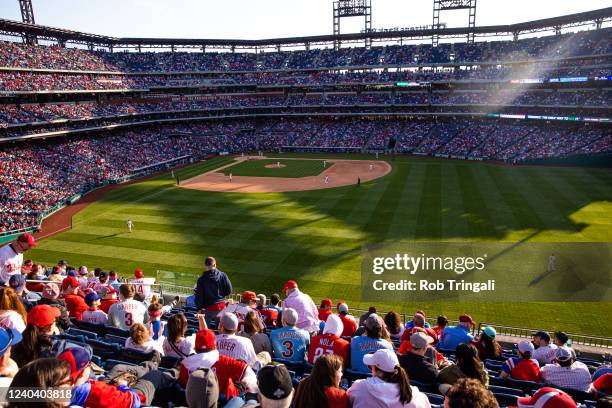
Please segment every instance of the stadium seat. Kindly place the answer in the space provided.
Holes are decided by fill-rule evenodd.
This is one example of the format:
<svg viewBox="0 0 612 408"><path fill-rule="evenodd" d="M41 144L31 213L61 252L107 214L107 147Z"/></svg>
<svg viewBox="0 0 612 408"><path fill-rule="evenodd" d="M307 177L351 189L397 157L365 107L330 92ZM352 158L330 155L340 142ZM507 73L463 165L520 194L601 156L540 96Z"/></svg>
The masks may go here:
<svg viewBox="0 0 612 408"><path fill-rule="evenodd" d="M576 402L580 402L591 399L593 398L593 394L569 388L557 387L553 385L548 385L557 388L565 392L571 396Z"/></svg>
<svg viewBox="0 0 612 408"><path fill-rule="evenodd" d="M444 396L438 394L434 394L425 392L425 394L431 404L443 405L444 403Z"/></svg>
<svg viewBox="0 0 612 408"><path fill-rule="evenodd" d="M498 402L501 407L516 406L517 402L518 396L510 394L500 393L493 393Z"/></svg>
<svg viewBox="0 0 612 408"><path fill-rule="evenodd" d="M509 378L494 377L490 377L490 385L496 385L510 388L519 389L528 394L532 394L534 391L539 389L545 385L535 382L529 381L517 380Z"/></svg>
<svg viewBox="0 0 612 408"><path fill-rule="evenodd" d="M351 381L351 382L360 379L364 379L372 376L371 372L366 373L347 368L345 371L344 377Z"/></svg>
<svg viewBox="0 0 612 408"><path fill-rule="evenodd" d="M94 353L99 356L104 360L111 359L117 359L123 347L115 343L110 343L102 340L94 339L86 339L86 343L91 346Z"/></svg>
<svg viewBox="0 0 612 408"><path fill-rule="evenodd" d="M125 361L131 362L135 364L139 364L146 361L154 361L160 358L158 352L154 351L146 353L131 349L123 349L121 353L120 358Z"/></svg>
<svg viewBox="0 0 612 408"><path fill-rule="evenodd" d="M108 371L112 369L115 365L122 364L134 366L136 365L138 365L133 363L125 361L113 359L109 359L108 361L107 359L104 365L104 369Z"/></svg>
<svg viewBox="0 0 612 408"><path fill-rule="evenodd" d="M489 390L494 393L500 393L512 395L515 395L519 397L525 396L525 392L523 390L516 388L512 388L496 385L489 385Z"/></svg>
<svg viewBox="0 0 612 408"><path fill-rule="evenodd" d="M181 360L180 358L171 356L162 356L161 359L159 366L163 368L169 369L177 367Z"/></svg>
<svg viewBox="0 0 612 408"><path fill-rule="evenodd" d="M107 326L103 325L100 325L91 323L80 320L74 320L73 323L78 329L85 330L91 332L96 333L98 337L103 337L106 335L107 331Z"/></svg>
<svg viewBox="0 0 612 408"><path fill-rule="evenodd" d="M106 333L111 335L123 337L129 337L130 335L129 330L125 330L111 326L106 326Z"/></svg>
<svg viewBox="0 0 612 408"><path fill-rule="evenodd" d="M66 334L73 335L78 335L82 336L85 338L93 339L97 339L98 337L97 333L86 330L78 329L71 327L66 331Z"/></svg>
<svg viewBox="0 0 612 408"><path fill-rule="evenodd" d="M128 337L117 336L115 335L108 334L104 337L104 341L120 345L122 347L124 346L126 341Z"/></svg>

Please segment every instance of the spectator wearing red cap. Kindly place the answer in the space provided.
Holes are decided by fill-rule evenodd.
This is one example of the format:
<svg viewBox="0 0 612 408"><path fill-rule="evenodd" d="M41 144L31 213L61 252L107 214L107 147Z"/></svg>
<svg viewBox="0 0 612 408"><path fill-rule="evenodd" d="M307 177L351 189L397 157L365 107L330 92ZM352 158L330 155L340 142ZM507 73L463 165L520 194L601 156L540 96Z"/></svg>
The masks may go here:
<svg viewBox="0 0 612 408"><path fill-rule="evenodd" d="M325 322L327 321L327 319L332 312L332 308L333 304L332 300L328 298L326 298L321 300L320 306L318 309L318 317L320 321Z"/></svg>
<svg viewBox="0 0 612 408"><path fill-rule="evenodd" d="M103 289L100 294L101 297L99 309L107 314L108 314L110 307L114 304L120 302L117 298L118 291L112 286L108 286Z"/></svg>
<svg viewBox="0 0 612 408"><path fill-rule="evenodd" d="M541 382L540 368L538 361L532 358L533 353L535 349L533 344L530 341L524 340L518 343L518 357L511 357L504 362L500 375L501 378L511 377L512 379L537 382Z"/></svg>
<svg viewBox="0 0 612 408"><path fill-rule="evenodd" d="M37 244L33 236L26 233L21 235L15 240L8 244L0 248L0 280L7 282L9 281L11 275L16 274L20 274L23 263L23 253L36 246Z"/></svg>
<svg viewBox="0 0 612 408"><path fill-rule="evenodd" d="M325 354L333 354L338 356L342 359L344 367L349 367L350 363L350 343L339 336L343 330L343 326L342 322L338 316L334 314L331 314L326 321L322 334L311 337L308 355L308 362L314 364L317 358Z"/></svg>
<svg viewBox="0 0 612 408"><path fill-rule="evenodd" d="M475 324L471 316L464 314L459 317L459 325L446 327L442 333L442 337L439 342L438 347L445 350L455 350L460 343L470 343L474 340L474 336L471 334L471 330Z"/></svg>
<svg viewBox="0 0 612 408"><path fill-rule="evenodd" d="M288 280L285 284L282 289L286 296L285 300L283 302L283 308L292 308L298 313L298 320L296 327L307 331L312 335L317 335L319 327L318 311L316 306L310 297L310 296L300 291L296 282L292 280Z"/></svg>
<svg viewBox="0 0 612 408"><path fill-rule="evenodd" d="M220 316L219 323L219 333L216 337L216 349L222 354L236 359L245 361L249 366L254 368L258 367L258 360L252 342L247 338L235 335L237 334L239 322L235 314L223 311Z"/></svg>
<svg viewBox="0 0 612 408"><path fill-rule="evenodd" d="M183 359L180 366L179 383L185 388L190 374L195 371L202 368L213 369L216 375L219 386L219 393L225 395L227 400L238 396L240 393L234 383L241 384L248 393L258 393L257 379L253 370L246 363L219 353L216 347L216 341L214 331L207 329L197 331L195 345L196 354Z"/></svg>
<svg viewBox="0 0 612 408"><path fill-rule="evenodd" d="M78 320L82 320L82 313L88 309L88 307L83 297L78 295L79 287L79 283L76 277L68 276L62 282L62 296L65 301L68 312L70 317L74 317Z"/></svg>
<svg viewBox="0 0 612 408"><path fill-rule="evenodd" d="M203 311L206 316L207 321L209 322L215 319L219 312L225 308L225 298L232 293L232 285L227 275L218 269L215 258L211 257L207 257L204 263L205 269L201 276L197 280L195 292L195 301L197 308Z"/></svg>
<svg viewBox="0 0 612 408"><path fill-rule="evenodd" d="M146 278L142 269L137 268L134 273L135 278L130 282L134 287L136 294L142 295L145 301L148 305L151 301L153 294L151 289L151 285L155 283L155 278Z"/></svg>
<svg viewBox="0 0 612 408"><path fill-rule="evenodd" d="M527 397L521 397L517 399L518 408L576 408L577 404L568 394L560 390L550 387L543 387L536 392L533 396Z"/></svg>
<svg viewBox="0 0 612 408"><path fill-rule="evenodd" d="M43 285L43 288L41 293L42 297L38 302L39 305L45 304L51 306L55 307L59 309L61 314L56 323L58 327L63 330L67 330L70 325L70 320L66 304L63 298L59 298L60 294L60 289L58 284L54 282L50 282Z"/></svg>
<svg viewBox="0 0 612 408"><path fill-rule="evenodd" d="M262 328L266 328L265 323L263 318L259 312L256 308L257 302L257 297L255 293L251 291L245 291L242 295L239 302L227 305L223 312L229 312L235 314L239 321L239 331L242 327L246 316L250 311L255 311L260 324Z"/></svg>
<svg viewBox="0 0 612 408"><path fill-rule="evenodd" d="M24 339L14 347L12 357L20 367L35 359L55 356L53 348L54 344L53 335L60 334L55 322L60 315L59 309L48 305L37 305L27 314L27 325L22 335Z"/></svg>

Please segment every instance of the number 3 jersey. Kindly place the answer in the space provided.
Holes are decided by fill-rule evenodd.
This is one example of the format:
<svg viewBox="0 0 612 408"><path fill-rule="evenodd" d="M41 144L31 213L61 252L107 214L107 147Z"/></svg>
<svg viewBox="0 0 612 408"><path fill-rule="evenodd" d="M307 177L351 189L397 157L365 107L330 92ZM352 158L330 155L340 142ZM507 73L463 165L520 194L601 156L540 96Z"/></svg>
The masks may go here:
<svg viewBox="0 0 612 408"><path fill-rule="evenodd" d="M131 299L127 299L127 300L116 303L111 306L109 310L108 317L109 324L124 330L129 330L134 323L144 323L147 315L147 307L141 302Z"/></svg>
<svg viewBox="0 0 612 408"><path fill-rule="evenodd" d="M305 330L299 329L294 326L286 326L272 331L270 337L275 358L281 358L294 363L301 363L306 361L306 353L308 349L310 341L310 336Z"/></svg>

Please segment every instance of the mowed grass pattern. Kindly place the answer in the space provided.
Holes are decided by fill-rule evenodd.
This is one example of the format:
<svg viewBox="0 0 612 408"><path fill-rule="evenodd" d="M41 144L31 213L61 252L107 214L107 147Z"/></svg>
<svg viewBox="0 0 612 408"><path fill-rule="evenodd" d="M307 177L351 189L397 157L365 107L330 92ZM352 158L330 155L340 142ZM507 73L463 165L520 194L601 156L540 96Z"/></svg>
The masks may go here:
<svg viewBox="0 0 612 408"><path fill-rule="evenodd" d="M221 171L226 175L241 176L266 177L276 177L297 178L309 176L316 176L332 166L329 162L324 169L322 160L284 160L280 158L278 159L247 160L226 168ZM276 167L279 163L281 167ZM273 166L271 168L265 166Z"/></svg>
<svg viewBox="0 0 612 408"><path fill-rule="evenodd" d="M302 288L316 299L331 297L334 301L345 299L350 306L366 308L370 305L360 302L360 253L362 244L403 240L491 241L610 242L612 237L612 173L604 170L551 168L507 167L481 163L402 157L390 161L394 169L389 175L369 183L333 189L301 192L244 194L203 192L175 187L169 176L162 176L116 190L76 215L73 229L43 241L31 254L35 261L50 264L64 258L76 265L99 266L126 274L141 266L150 276L160 269L194 274L183 284L191 286L199 274L204 256L215 255L221 269L228 273L237 292L248 289L269 294L279 292L285 279L296 279ZM396 310L407 313L423 308L431 317L443 313L451 318L468 311L479 321L588 333L596 335L609 335L608 316L612 314L611 303L521 303L518 297L514 303L460 303L446 302L379 304L379 310ZM183 180L231 162L232 158L222 157L174 172ZM126 221L129 217L135 222L134 233L127 233ZM323 159L329 156L306 155Z"/></svg>

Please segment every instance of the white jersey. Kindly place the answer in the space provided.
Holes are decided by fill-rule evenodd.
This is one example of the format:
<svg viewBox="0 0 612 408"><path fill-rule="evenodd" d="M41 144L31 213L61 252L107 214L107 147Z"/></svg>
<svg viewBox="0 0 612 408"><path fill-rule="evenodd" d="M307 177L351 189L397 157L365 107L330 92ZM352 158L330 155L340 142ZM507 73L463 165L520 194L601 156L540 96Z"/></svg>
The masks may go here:
<svg viewBox="0 0 612 408"><path fill-rule="evenodd" d="M81 320L93 324L102 325L106 325L108 321L108 316L104 311L98 310L88 310L83 312Z"/></svg>
<svg viewBox="0 0 612 408"><path fill-rule="evenodd" d="M85 276L81 276L83 277L79 277L78 280L80 287L80 288L83 292L86 288L87 289L88 282L88 278Z"/></svg>
<svg viewBox="0 0 612 408"><path fill-rule="evenodd" d="M147 317L147 307L141 302L131 299L130 299L113 304L109 309L108 316L109 320L108 324L127 331L134 323L144 323Z"/></svg>
<svg viewBox="0 0 612 408"><path fill-rule="evenodd" d="M222 334L216 335L216 347L220 354L239 360L243 360L251 367L255 367L257 363L257 359L253 345L250 339L243 337L234 335Z"/></svg>
<svg viewBox="0 0 612 408"><path fill-rule="evenodd" d="M21 269L23 262L23 254L15 252L10 244L0 247L0 277L4 282L8 283L10 276L16 274L21 273Z"/></svg>
<svg viewBox="0 0 612 408"><path fill-rule="evenodd" d="M96 277L89 277L86 282L86 286L85 289L91 289L95 291L95 288L98 284L99 286L99 279Z"/></svg>
<svg viewBox="0 0 612 408"><path fill-rule="evenodd" d="M190 355L195 353L195 339L196 335L194 334L187 337L178 342L174 342L174 347L172 346L167 338L164 339L163 344L163 351L165 356L170 356L179 358L183 358ZM177 354L177 350L181 352Z"/></svg>
<svg viewBox="0 0 612 408"><path fill-rule="evenodd" d="M243 303L234 303L236 304L231 304L221 311L220 314L226 313L230 312L235 314L239 321L239 329L241 329L247 314L251 311L254 311L256 314L260 323L262 329L266 329L265 321L258 310L251 307Z"/></svg>
<svg viewBox="0 0 612 408"><path fill-rule="evenodd" d="M152 298L152 293L150 285L155 283L155 278L138 278L134 279L130 282L134 287L136 293L142 294L146 301L150 301Z"/></svg>
<svg viewBox="0 0 612 408"><path fill-rule="evenodd" d="M128 220L127 223L128 228L131 229L133 226L133 222L130 220Z"/></svg>

